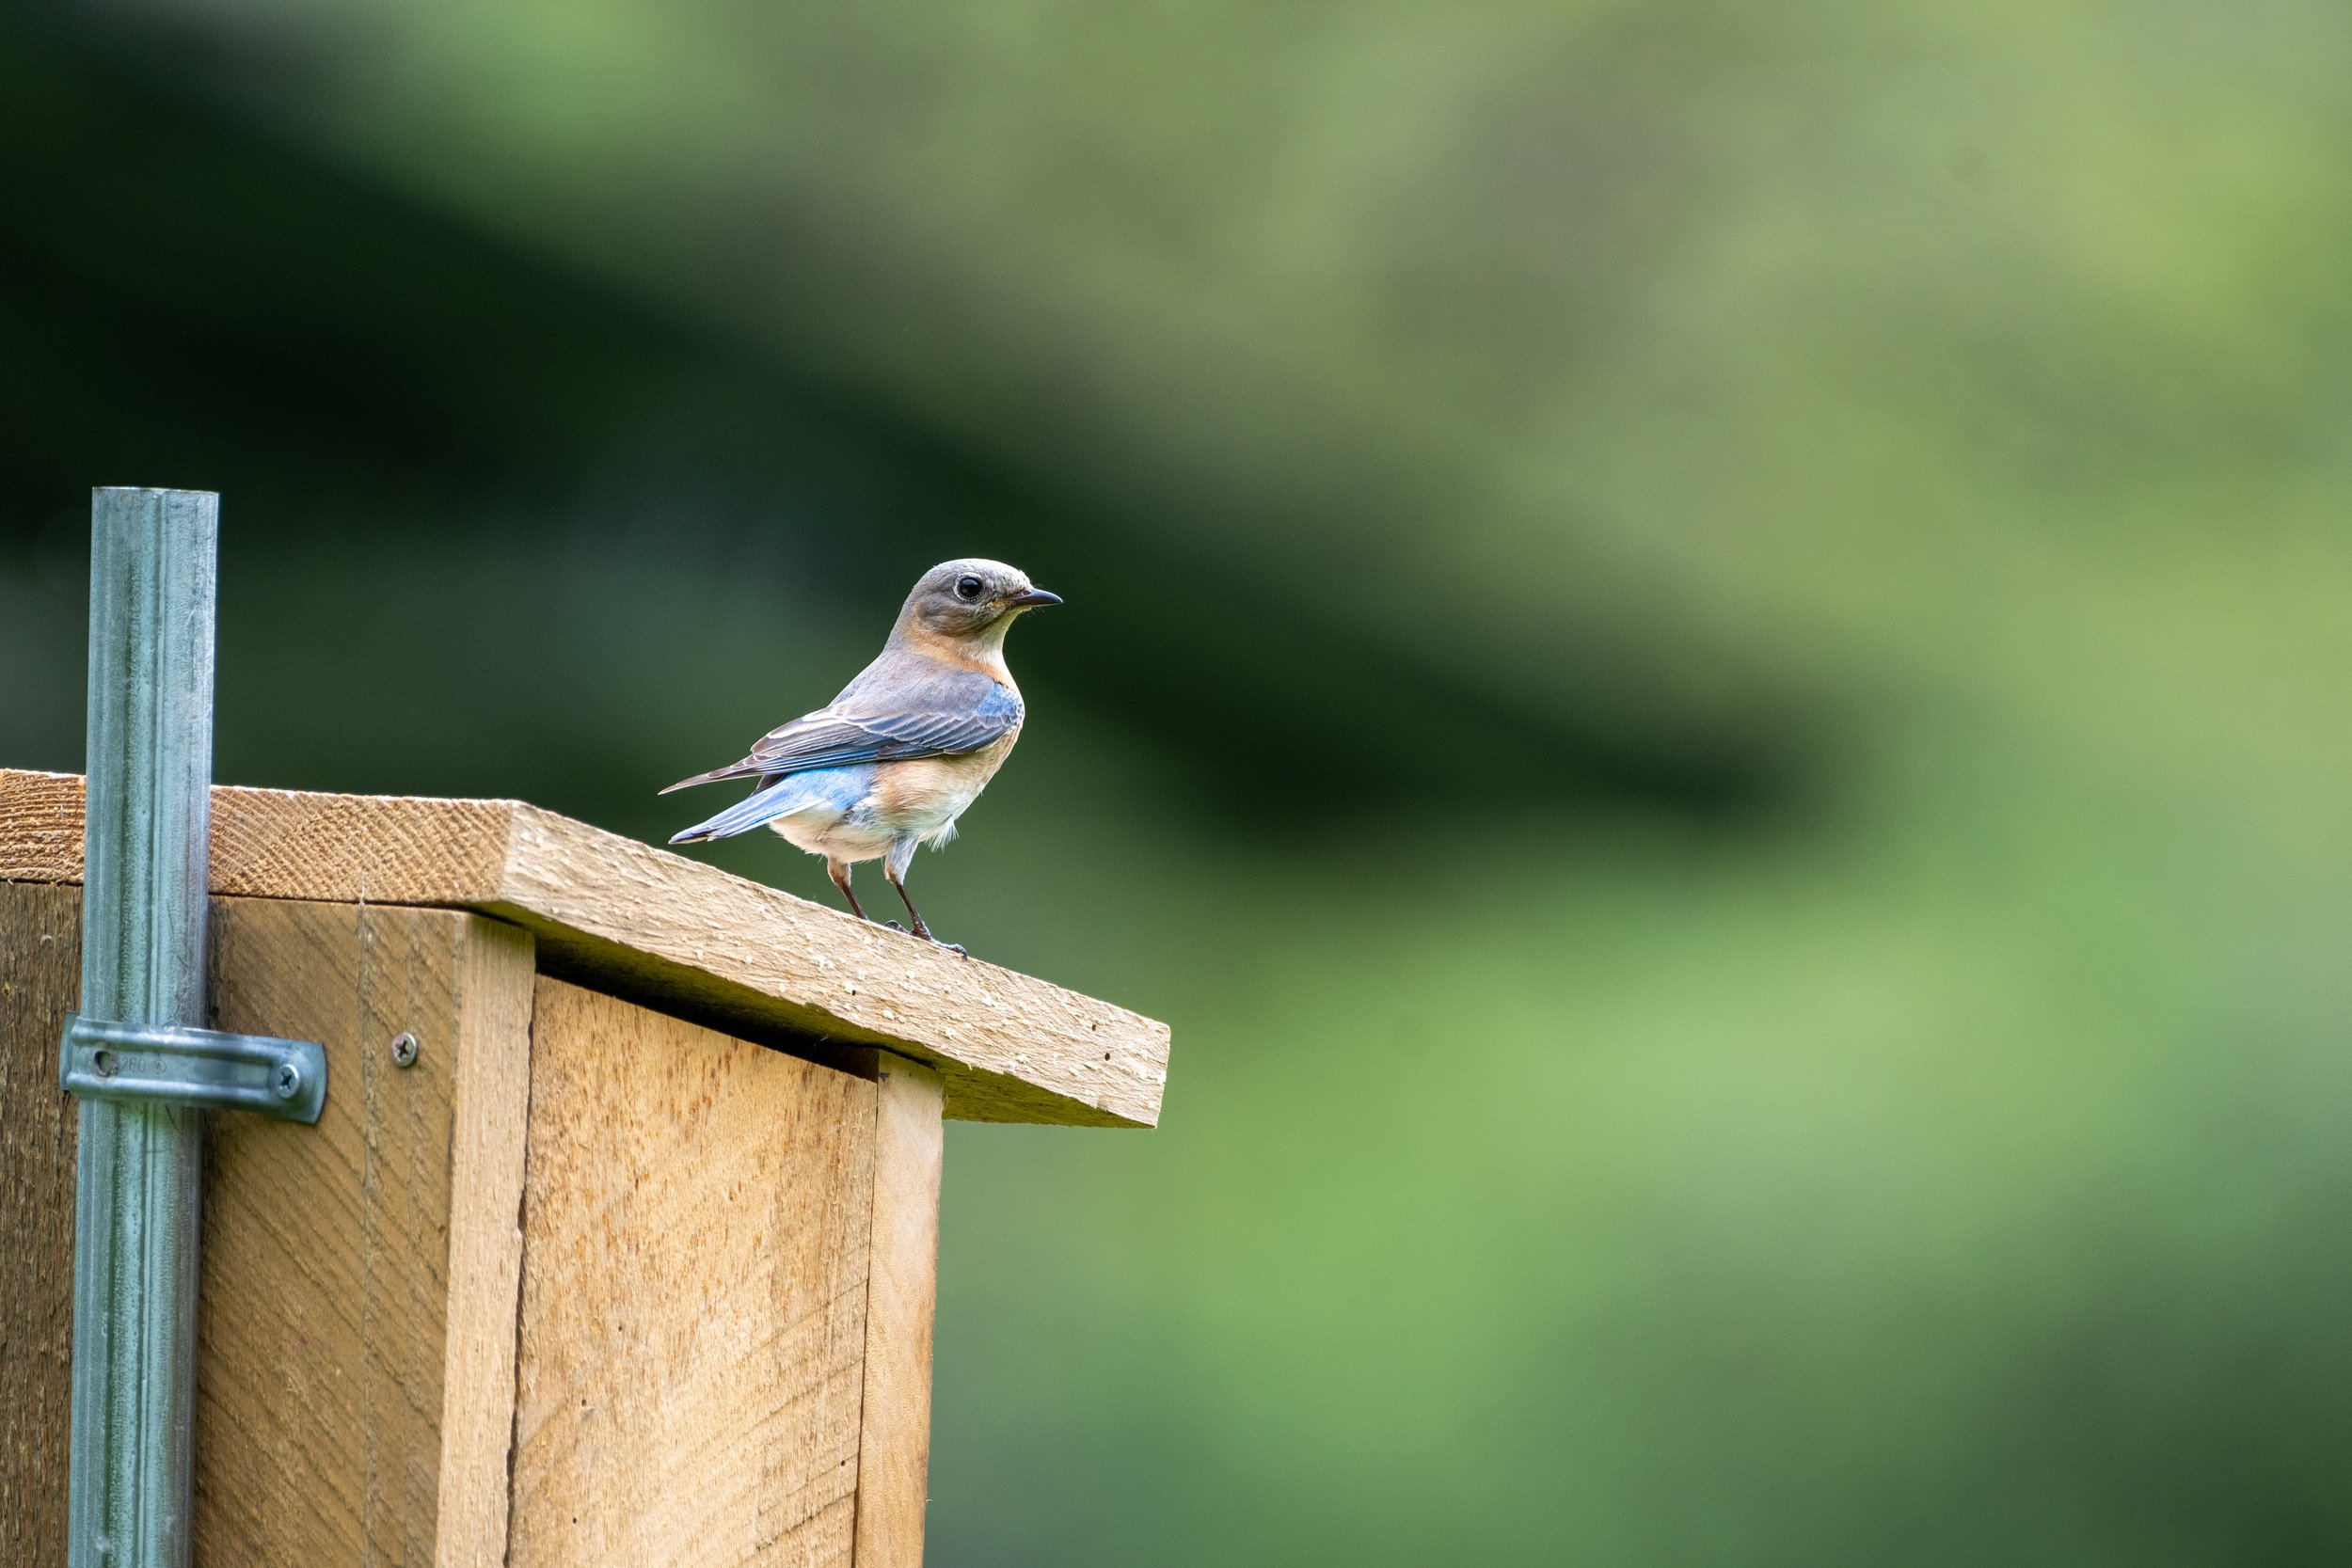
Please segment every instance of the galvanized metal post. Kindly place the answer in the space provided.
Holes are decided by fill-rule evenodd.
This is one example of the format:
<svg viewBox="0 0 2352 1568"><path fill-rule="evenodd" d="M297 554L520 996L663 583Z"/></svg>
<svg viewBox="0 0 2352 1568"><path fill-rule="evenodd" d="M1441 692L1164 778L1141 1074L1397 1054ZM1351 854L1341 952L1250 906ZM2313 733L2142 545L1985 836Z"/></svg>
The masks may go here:
<svg viewBox="0 0 2352 1568"><path fill-rule="evenodd" d="M87 793L81 1014L122 1024L201 1026L205 1021L206 879L212 753L218 497L203 492L103 488L93 493ZM85 1098L79 1102L69 1560L72 1568L183 1568L188 1560L202 1115L195 1106Z"/></svg>

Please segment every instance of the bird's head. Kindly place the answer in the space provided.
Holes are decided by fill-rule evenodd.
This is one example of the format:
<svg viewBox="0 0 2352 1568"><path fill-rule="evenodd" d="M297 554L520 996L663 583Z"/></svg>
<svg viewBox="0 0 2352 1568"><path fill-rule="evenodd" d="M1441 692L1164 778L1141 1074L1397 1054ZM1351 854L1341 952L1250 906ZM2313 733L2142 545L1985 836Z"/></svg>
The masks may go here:
<svg viewBox="0 0 2352 1568"><path fill-rule="evenodd" d="M975 558L950 561L930 569L916 583L902 612L901 623L950 639L998 641L1012 619L1025 610L1062 603L1057 595L1036 588L1024 572L999 562Z"/></svg>

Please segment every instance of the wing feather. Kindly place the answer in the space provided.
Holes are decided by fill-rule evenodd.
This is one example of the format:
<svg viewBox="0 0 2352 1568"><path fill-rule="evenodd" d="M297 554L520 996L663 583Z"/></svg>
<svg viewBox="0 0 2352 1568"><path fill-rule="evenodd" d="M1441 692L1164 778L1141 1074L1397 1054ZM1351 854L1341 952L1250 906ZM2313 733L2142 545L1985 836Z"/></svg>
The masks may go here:
<svg viewBox="0 0 2352 1568"><path fill-rule="evenodd" d="M864 676L826 708L793 721L768 734L739 762L670 785L668 791L731 778L757 777L764 786L794 773L862 763L963 754L998 741L1020 725L1025 709L1017 691L979 671L945 670L912 681L870 684Z"/></svg>

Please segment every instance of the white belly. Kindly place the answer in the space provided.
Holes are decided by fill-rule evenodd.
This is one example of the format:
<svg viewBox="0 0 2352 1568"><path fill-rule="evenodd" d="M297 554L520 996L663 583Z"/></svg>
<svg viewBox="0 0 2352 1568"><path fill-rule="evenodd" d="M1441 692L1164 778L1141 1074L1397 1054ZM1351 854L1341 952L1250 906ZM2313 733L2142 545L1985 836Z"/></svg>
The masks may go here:
<svg viewBox="0 0 2352 1568"><path fill-rule="evenodd" d="M827 771L839 774L839 786L826 790L805 809L771 820L771 829L803 851L847 863L873 860L898 850L904 856L919 843L944 843L952 837L957 819L975 802L1010 750L1018 732L982 751L957 756L875 764Z"/></svg>

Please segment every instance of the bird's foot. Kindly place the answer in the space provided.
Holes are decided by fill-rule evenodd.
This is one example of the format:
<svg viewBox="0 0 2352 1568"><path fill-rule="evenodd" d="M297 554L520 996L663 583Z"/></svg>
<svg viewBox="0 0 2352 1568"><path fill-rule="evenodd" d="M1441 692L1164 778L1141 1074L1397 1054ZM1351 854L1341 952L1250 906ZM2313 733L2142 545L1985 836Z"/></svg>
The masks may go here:
<svg viewBox="0 0 2352 1568"><path fill-rule="evenodd" d="M906 928L895 920L884 920L879 924L888 929L904 933Z"/></svg>
<svg viewBox="0 0 2352 1568"><path fill-rule="evenodd" d="M944 942L933 937L930 939L933 944L960 957L969 958L968 950L961 944Z"/></svg>

